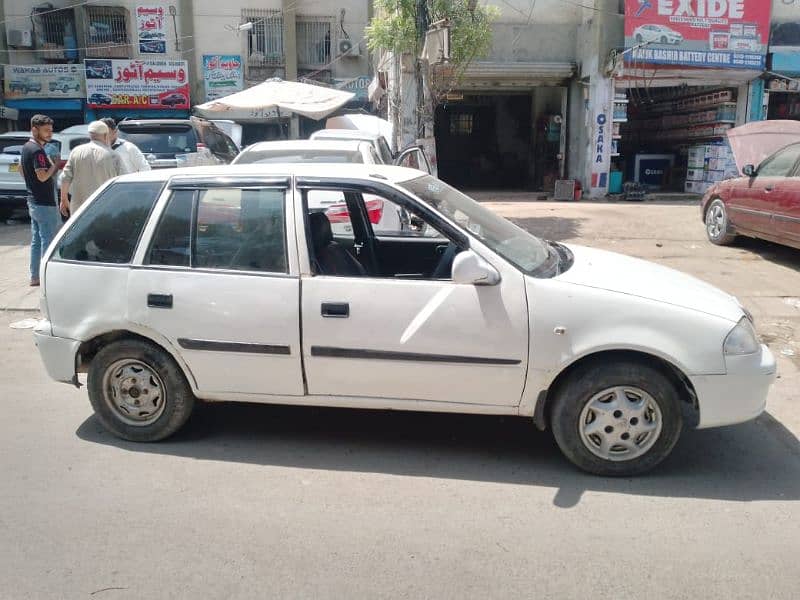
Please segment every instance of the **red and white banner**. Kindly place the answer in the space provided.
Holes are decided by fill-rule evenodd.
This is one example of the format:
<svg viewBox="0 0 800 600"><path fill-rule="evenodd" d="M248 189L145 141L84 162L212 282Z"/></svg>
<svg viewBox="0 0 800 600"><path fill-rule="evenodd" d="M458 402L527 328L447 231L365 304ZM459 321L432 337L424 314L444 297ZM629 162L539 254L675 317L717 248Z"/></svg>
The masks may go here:
<svg viewBox="0 0 800 600"><path fill-rule="evenodd" d="M769 40L771 5L770 0L625 0L625 30L626 62L637 64L662 64L724 68L763 69Z"/></svg>
<svg viewBox="0 0 800 600"><path fill-rule="evenodd" d="M175 109L190 109L190 90L187 61L183 60L162 60L156 59L132 60L85 59L87 105L92 108Z"/></svg>

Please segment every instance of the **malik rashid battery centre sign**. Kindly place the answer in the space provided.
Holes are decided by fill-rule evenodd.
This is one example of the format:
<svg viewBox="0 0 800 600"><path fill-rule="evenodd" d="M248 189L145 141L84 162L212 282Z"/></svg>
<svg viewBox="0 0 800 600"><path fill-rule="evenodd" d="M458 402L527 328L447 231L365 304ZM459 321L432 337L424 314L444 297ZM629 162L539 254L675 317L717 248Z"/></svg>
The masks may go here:
<svg viewBox="0 0 800 600"><path fill-rule="evenodd" d="M625 30L626 62L630 64L660 64L700 67L764 69L770 28L771 3L767 0L625 0Z"/></svg>

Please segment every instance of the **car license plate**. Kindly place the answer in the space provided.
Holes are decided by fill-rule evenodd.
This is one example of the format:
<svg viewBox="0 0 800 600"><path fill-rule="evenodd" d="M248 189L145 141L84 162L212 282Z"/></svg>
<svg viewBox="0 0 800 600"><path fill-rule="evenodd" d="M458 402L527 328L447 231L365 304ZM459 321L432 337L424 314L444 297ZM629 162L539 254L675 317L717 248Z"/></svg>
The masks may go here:
<svg viewBox="0 0 800 600"><path fill-rule="evenodd" d="M8 168L9 172L19 172L19 164L17 163L11 163Z"/></svg>

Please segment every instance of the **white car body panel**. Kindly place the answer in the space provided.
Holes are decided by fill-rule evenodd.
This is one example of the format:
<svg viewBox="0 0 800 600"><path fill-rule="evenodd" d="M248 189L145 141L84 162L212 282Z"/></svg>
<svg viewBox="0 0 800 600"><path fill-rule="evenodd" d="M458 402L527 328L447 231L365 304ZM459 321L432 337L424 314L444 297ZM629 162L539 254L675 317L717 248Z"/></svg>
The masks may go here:
<svg viewBox="0 0 800 600"><path fill-rule="evenodd" d="M722 346L727 335L745 314L734 297L676 271L610 253L572 246L576 264L551 280L524 275L473 237L470 248L501 273L498 286L474 286L443 281L311 276L299 193L287 193L288 274L280 276L148 267L141 265L168 192L163 193L145 229L131 266L90 264L49 259L68 228L62 228L45 257L43 309L51 324L38 327L35 336L50 375L63 382L75 361L76 344L104 333L126 329L154 340L175 357L199 398L350 407L530 415L558 375L581 358L609 350L634 351L654 356L672 365L695 389L702 428L750 420L762 411L769 386L775 378L775 361L765 346L752 355L725 357ZM420 172L395 167L352 165L262 165L257 168L231 167L154 171L124 176L119 181L163 181L175 177L217 177L235 184L236 176L286 175L360 179L393 185L420 176ZM194 339L289 346L290 354L247 358L238 353L185 351L176 340L183 335ZM312 347L403 353L402 357L335 357L312 352ZM349 302L349 319L322 319L319 308L322 302ZM147 308L147 293L173 294L174 310ZM478 365L449 360L416 360L414 354L488 358ZM306 390L300 361L301 324ZM78 218L97 194L73 218Z"/></svg>

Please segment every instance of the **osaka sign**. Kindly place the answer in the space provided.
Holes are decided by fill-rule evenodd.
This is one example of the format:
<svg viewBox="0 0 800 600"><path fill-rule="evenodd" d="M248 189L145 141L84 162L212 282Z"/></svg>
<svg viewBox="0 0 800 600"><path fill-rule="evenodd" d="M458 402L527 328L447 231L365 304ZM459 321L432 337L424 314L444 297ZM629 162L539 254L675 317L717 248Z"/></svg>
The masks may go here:
<svg viewBox="0 0 800 600"><path fill-rule="evenodd" d="M626 63L635 65L660 64L705 67L751 69L760 70L764 68L769 37L771 3L767 0L625 0L625 29Z"/></svg>

